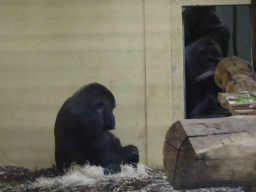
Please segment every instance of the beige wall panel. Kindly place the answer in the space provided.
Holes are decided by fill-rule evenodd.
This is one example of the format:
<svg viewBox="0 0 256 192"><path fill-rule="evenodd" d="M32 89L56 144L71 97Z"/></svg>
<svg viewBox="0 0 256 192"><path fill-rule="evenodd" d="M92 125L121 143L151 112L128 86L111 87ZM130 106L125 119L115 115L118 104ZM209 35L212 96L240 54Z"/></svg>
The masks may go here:
<svg viewBox="0 0 256 192"><path fill-rule="evenodd" d="M51 51L51 52L56 50L61 51L76 51L81 50L86 51L95 50L93 51L105 49L109 50L113 49L117 50L121 49L131 49L136 50L140 44L141 38L141 34L122 34L92 35L88 34L80 35L79 34L73 35L65 35L55 34L57 35L33 36L31 37L30 35L26 36L19 35L15 36L5 36L7 35L0 36L0 51L13 52L24 52L47 51ZM129 36L129 38L126 37Z"/></svg>
<svg viewBox="0 0 256 192"><path fill-rule="evenodd" d="M66 0L61 1L43 0L36 1L32 0L23 0L15 1L1 0L1 6L0 11L1 23L5 28L1 30L0 34L11 35L15 35L19 34L26 35L43 35L50 34L48 35L61 34L80 34L89 33L106 35L105 32L112 33L131 33L140 32L140 28L137 28L137 23L141 21L141 13L142 15L141 5L142 1L133 1L125 2L117 0L104 1L96 0L79 0L72 1ZM8 21L4 19L8 17ZM13 22L16 22L14 26Z"/></svg>
<svg viewBox="0 0 256 192"><path fill-rule="evenodd" d="M55 105L56 106L35 105L25 106L13 105L7 106L9 105L1 105L1 113L0 111L1 119L1 127L9 129L9 128L36 129L40 129L43 127L47 127L53 130L53 128L55 120L57 113L55 112L59 110L59 106Z"/></svg>
<svg viewBox="0 0 256 192"><path fill-rule="evenodd" d="M177 1L171 1L171 27L172 31L171 36L171 73L172 95L172 102L173 104L171 109L172 111L173 122L184 118L184 84L183 57L183 50L182 29L182 19L181 15L182 11L182 7L180 5Z"/></svg>
<svg viewBox="0 0 256 192"><path fill-rule="evenodd" d="M0 138L0 166L11 164L35 168L48 166L54 164L54 144L53 129L57 113L64 101L74 93L80 87L91 82L98 82L103 84L111 90L116 98L117 106L114 112L116 119L116 128L115 133L124 145L131 144L138 146L140 153L140 159L142 163L146 163L146 120L145 111L146 107L145 72L144 27L143 1L121 1L117 0L105 1L78 0L70 1L48 0L44 1L24 0L19 1L9 0L0 0L1 5L0 12L0 54L1 58L0 73L0 127L1 131Z"/></svg>
<svg viewBox="0 0 256 192"><path fill-rule="evenodd" d="M105 64L108 63L116 63L120 64L110 68L113 69L133 69L136 62L141 62L144 57L144 50L141 50L141 46L134 49L130 49L128 50L119 48L118 50L112 49L106 50L102 49L93 51L89 50L83 51L58 51L49 52L45 51L31 52L15 52L15 54L12 52L6 52L4 51L0 52L1 61L0 70L9 70L13 71L28 70L32 71L47 70L79 70L84 69L89 71L93 70L97 70L99 63ZM141 34L141 41L145 35ZM112 67L107 65L108 67ZM133 55L133 57L130 56ZM133 65L130 64L133 63Z"/></svg>
<svg viewBox="0 0 256 192"><path fill-rule="evenodd" d="M54 152L53 148L54 144L53 130L51 130L47 127L43 127L35 129L24 129L20 127L15 127L6 129L1 126L1 139L0 160L1 166L5 165L9 165L24 166L32 168L49 167L55 164L54 157Z"/></svg>
<svg viewBox="0 0 256 192"><path fill-rule="evenodd" d="M148 166L159 168L163 166L162 164L163 154L162 152L165 134L172 122L172 117L170 109L172 104L170 99L172 94L170 86L170 64L171 60L170 55L171 50L170 41L170 0L164 0L156 1L154 0L145 0L145 38L146 56L146 60L147 104L147 132L148 142Z"/></svg>

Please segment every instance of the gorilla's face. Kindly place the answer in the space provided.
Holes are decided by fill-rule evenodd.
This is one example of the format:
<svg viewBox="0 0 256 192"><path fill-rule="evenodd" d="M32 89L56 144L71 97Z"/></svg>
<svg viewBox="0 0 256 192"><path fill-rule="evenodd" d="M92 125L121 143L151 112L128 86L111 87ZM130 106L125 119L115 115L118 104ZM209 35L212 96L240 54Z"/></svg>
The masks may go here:
<svg viewBox="0 0 256 192"><path fill-rule="evenodd" d="M103 130L106 131L115 129L115 117L113 113L113 108L114 110L115 106L112 106L111 103L107 102L104 102L100 101L102 102L97 103L96 107L98 111L99 112L102 119L102 122Z"/></svg>
<svg viewBox="0 0 256 192"><path fill-rule="evenodd" d="M111 130L115 129L115 116L113 114L113 110L109 110L105 109L103 112L102 116L103 120L103 130Z"/></svg>

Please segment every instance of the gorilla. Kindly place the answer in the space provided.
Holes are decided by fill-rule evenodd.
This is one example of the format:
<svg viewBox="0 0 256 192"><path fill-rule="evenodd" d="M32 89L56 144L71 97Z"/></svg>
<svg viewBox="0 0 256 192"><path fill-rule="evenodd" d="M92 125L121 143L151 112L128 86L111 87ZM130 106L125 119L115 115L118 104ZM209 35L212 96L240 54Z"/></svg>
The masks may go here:
<svg viewBox="0 0 256 192"><path fill-rule="evenodd" d="M216 67L218 63L222 58L222 52L219 45L210 37L206 37L198 40L194 42L185 48L185 69L186 91L186 118L201 118L222 117L226 115L220 112L216 112L220 106L217 101L217 94L221 91L217 86L214 81L214 76Z"/></svg>
<svg viewBox="0 0 256 192"><path fill-rule="evenodd" d="M83 87L66 100L57 115L54 129L55 143L55 159L57 167L62 173L74 163L79 165L83 165L89 163L92 165L101 166L105 169L105 173L112 172L116 172L120 171L120 164L130 164L136 167L139 160L139 153L136 146L130 145L122 147L120 140L108 131L115 129L115 118L113 114L113 110L116 105L114 95L103 85L97 83L93 83Z"/></svg>
<svg viewBox="0 0 256 192"><path fill-rule="evenodd" d="M201 38L204 37L212 37L217 43L220 47L222 52L222 57L227 57L229 47L230 31L226 23L224 23L222 19L218 15L214 6L194 6L190 7L186 7L183 13L184 28L185 32L184 31L185 37L185 46L189 45L190 44L196 40Z"/></svg>

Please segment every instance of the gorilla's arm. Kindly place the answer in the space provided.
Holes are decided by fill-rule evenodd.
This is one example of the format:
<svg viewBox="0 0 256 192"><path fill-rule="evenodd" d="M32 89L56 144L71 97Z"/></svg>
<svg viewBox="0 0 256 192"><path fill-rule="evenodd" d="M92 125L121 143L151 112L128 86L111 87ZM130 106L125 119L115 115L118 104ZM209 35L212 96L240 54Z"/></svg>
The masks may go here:
<svg viewBox="0 0 256 192"><path fill-rule="evenodd" d="M100 139L96 140L91 143L94 151L99 154L100 154L100 158L102 159L101 163L100 163L102 167L107 168L109 164L113 164L112 163L120 165L122 163L137 163L139 160L139 153L137 147L130 145L123 147L121 145L120 140L111 133L107 131L105 131L105 136Z"/></svg>

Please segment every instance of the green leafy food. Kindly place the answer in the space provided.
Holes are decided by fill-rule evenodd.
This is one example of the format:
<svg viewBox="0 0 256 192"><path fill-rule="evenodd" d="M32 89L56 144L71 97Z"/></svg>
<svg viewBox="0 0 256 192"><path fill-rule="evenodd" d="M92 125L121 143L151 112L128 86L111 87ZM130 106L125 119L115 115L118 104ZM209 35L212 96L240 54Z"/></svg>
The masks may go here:
<svg viewBox="0 0 256 192"><path fill-rule="evenodd" d="M256 95L250 93L250 96L255 99L256 99Z"/></svg>
<svg viewBox="0 0 256 192"><path fill-rule="evenodd" d="M240 98L236 100L235 100L237 103L241 103L239 102L244 103L245 103L249 101L249 98L247 97L244 97Z"/></svg>
<svg viewBox="0 0 256 192"><path fill-rule="evenodd" d="M6 183L4 184L3 185L3 186L9 189L13 188L12 187L10 184Z"/></svg>

